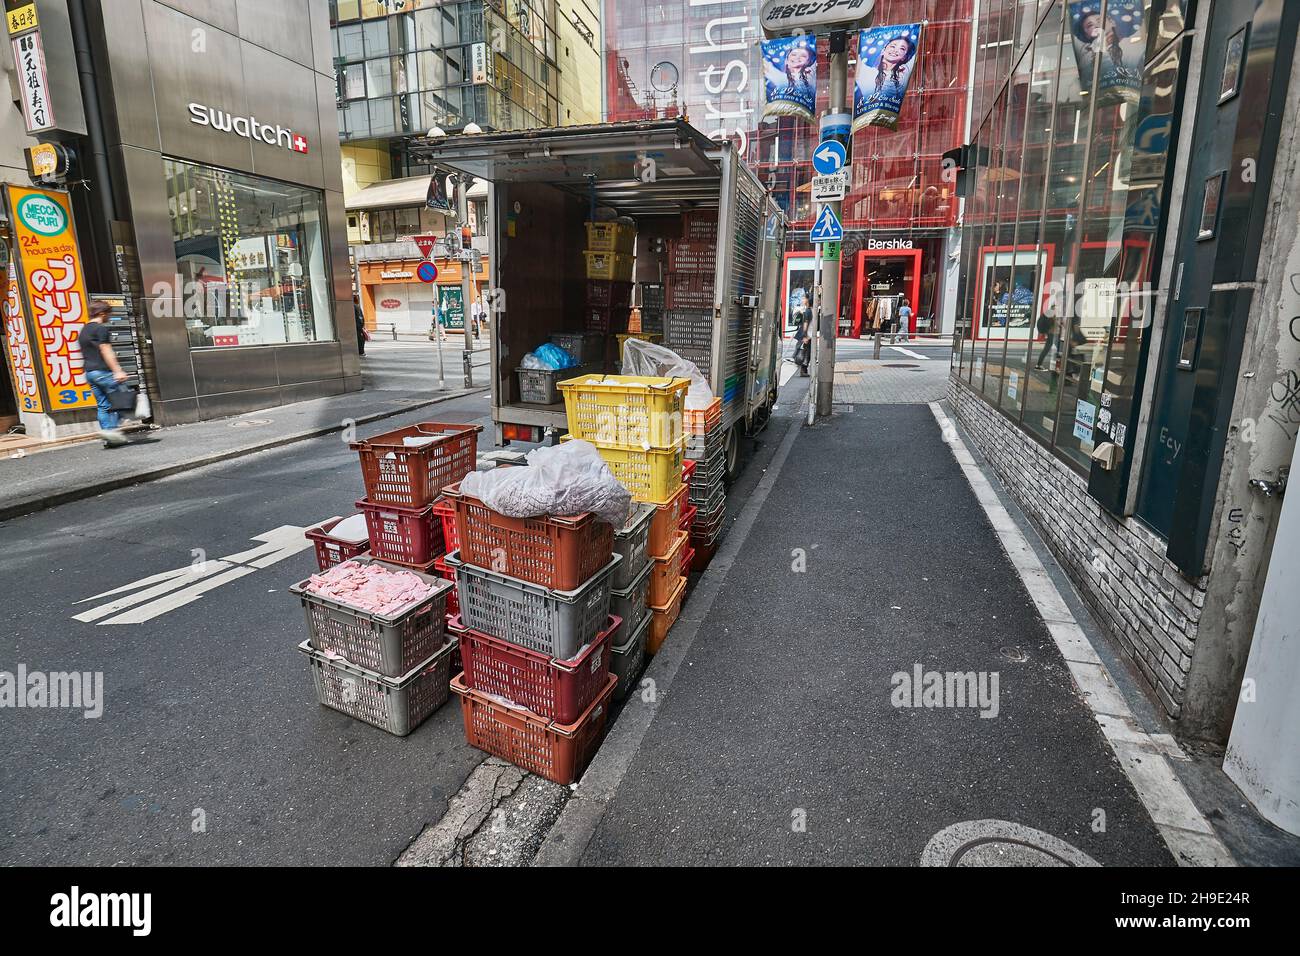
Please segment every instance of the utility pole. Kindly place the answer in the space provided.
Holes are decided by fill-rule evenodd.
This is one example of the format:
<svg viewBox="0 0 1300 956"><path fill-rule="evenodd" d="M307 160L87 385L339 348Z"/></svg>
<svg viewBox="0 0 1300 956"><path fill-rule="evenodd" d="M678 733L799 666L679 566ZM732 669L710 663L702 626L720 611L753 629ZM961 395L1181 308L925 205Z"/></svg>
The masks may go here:
<svg viewBox="0 0 1300 956"><path fill-rule="evenodd" d="M461 275L463 352L463 360L468 367L469 363L466 355L471 351L471 313L473 282L472 234L469 223L469 205L468 192L474 180L470 174L461 172L458 177L457 200L457 216L462 240L461 245L462 249L460 265Z"/></svg>
<svg viewBox="0 0 1300 956"><path fill-rule="evenodd" d="M840 252L838 243L833 257L822 255L819 281L821 292L818 316L818 353L816 365L816 414L818 418L830 418L833 410L836 347L840 293ZM834 124L841 122L840 117L848 118L847 89L847 32L840 29L831 31L829 39L829 95L827 111L822 120L822 140L827 139L827 122ZM838 221L842 222L842 199L827 203ZM851 135L843 143L848 158L851 145ZM849 175L851 156L844 163L844 176Z"/></svg>

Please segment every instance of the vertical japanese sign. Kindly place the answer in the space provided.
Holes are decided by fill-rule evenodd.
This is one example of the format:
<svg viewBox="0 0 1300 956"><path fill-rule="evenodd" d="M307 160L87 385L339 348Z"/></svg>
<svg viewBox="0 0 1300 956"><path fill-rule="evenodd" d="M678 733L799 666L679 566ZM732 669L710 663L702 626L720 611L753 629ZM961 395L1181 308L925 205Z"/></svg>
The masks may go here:
<svg viewBox="0 0 1300 956"><path fill-rule="evenodd" d="M87 318L87 298L67 193L6 185L5 189L15 242L14 271L36 335L31 345L39 380L43 381L49 411L95 406L95 400L84 374L82 356L76 340Z"/></svg>
<svg viewBox="0 0 1300 956"><path fill-rule="evenodd" d="M6 271L5 296L0 311L3 321L3 329L7 356L12 376L19 410L26 412L40 412L44 410L38 382L38 374L22 307L19 282L16 271L16 263L12 262Z"/></svg>
<svg viewBox="0 0 1300 956"><path fill-rule="evenodd" d="M7 2L6 17L7 32L10 36L22 108L27 133L35 133L50 129L56 125L51 104L46 62L34 4L24 4L16 8Z"/></svg>

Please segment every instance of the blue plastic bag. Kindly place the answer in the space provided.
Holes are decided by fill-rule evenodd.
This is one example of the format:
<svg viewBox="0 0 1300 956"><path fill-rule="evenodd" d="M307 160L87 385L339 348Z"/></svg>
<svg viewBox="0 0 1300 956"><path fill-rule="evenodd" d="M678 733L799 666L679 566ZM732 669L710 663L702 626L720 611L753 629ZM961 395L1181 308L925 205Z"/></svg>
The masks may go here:
<svg viewBox="0 0 1300 956"><path fill-rule="evenodd" d="M578 363L572 355L564 349L552 343L547 343L540 346L532 353L545 367L558 370L576 366Z"/></svg>

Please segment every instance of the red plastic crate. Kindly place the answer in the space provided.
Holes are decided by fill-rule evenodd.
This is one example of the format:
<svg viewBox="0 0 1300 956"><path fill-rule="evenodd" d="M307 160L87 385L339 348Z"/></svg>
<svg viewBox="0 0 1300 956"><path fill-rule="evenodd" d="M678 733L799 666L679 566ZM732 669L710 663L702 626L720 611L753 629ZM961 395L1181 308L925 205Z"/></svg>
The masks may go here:
<svg viewBox="0 0 1300 956"><path fill-rule="evenodd" d="M566 517L548 516L517 518L500 515L477 498L461 493L457 485L444 489L444 497L455 510L460 559L467 563L559 591L575 591L610 562L614 544L614 527L589 513Z"/></svg>
<svg viewBox="0 0 1300 956"><path fill-rule="evenodd" d="M444 497L439 497L433 504L434 514L438 516L442 524L445 553L449 553L458 550L459 546L457 534L456 515L454 506Z"/></svg>
<svg viewBox="0 0 1300 956"><path fill-rule="evenodd" d="M683 510L677 529L689 532L698 512L698 506L687 504Z"/></svg>
<svg viewBox="0 0 1300 956"><path fill-rule="evenodd" d="M685 459L683 462L683 483L689 485L693 477L697 463L695 459Z"/></svg>
<svg viewBox="0 0 1300 956"><path fill-rule="evenodd" d="M359 455L367 498L372 504L397 505L409 508L420 508L430 504L444 486L458 482L476 467L477 434L483 429L481 425L426 422L387 432L349 444ZM405 438L434 438L425 445L411 446L405 444Z"/></svg>
<svg viewBox="0 0 1300 956"><path fill-rule="evenodd" d="M349 542L331 537L329 533L344 517L337 517L305 531L305 537L313 542L319 570L323 572L340 563L369 551L369 542Z"/></svg>
<svg viewBox="0 0 1300 956"><path fill-rule="evenodd" d="M513 708L465 685L462 674L451 681L450 689L460 697L467 741L470 745L508 761L523 769L565 786L577 781L597 750L603 738L608 716L608 704L617 683L617 676L609 674L605 687L576 722L566 724L540 717L522 708Z"/></svg>
<svg viewBox="0 0 1300 956"><path fill-rule="evenodd" d="M625 332L629 326L631 311L628 307L614 307L590 306L586 308L584 315L585 330L589 333L596 333Z"/></svg>
<svg viewBox="0 0 1300 956"><path fill-rule="evenodd" d="M566 724L575 722L604 688L609 673L610 651L622 623L622 618L611 614L607 627L571 661L560 661L473 629L465 628L458 618L450 623L450 629L459 639L464 683L471 689L508 700L533 713Z"/></svg>
<svg viewBox="0 0 1300 956"><path fill-rule="evenodd" d="M433 562L434 573L454 583L456 579L455 572L445 562L442 556ZM458 588L454 588L448 593L447 604L447 613L449 618L459 616L459 595Z"/></svg>
<svg viewBox="0 0 1300 956"><path fill-rule="evenodd" d="M356 502L357 508L365 514L369 532L371 553L378 559L412 567L423 568L446 553L441 522L435 519L431 504L418 509L386 504L376 504L364 498Z"/></svg>
<svg viewBox="0 0 1300 956"><path fill-rule="evenodd" d="M588 306L603 307L627 308L631 305L632 282L596 279L588 279L587 284L586 302Z"/></svg>

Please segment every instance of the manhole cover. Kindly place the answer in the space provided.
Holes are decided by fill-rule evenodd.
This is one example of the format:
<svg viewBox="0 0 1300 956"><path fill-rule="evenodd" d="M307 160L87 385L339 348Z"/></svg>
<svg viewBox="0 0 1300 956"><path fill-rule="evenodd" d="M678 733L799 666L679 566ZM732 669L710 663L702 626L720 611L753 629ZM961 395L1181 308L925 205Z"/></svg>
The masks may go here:
<svg viewBox="0 0 1300 956"><path fill-rule="evenodd" d="M250 427L270 424L272 420L266 419L242 419L230 423L230 427Z"/></svg>
<svg viewBox="0 0 1300 956"><path fill-rule="evenodd" d="M988 819L955 824L936 833L923 849L921 866L956 867L1018 867L1023 866L1046 867L1095 867L1100 865L1089 856L1071 845L1048 833L1007 821Z"/></svg>
<svg viewBox="0 0 1300 956"><path fill-rule="evenodd" d="M891 368L919 369L920 365L905 363L884 363L882 367Z"/></svg>

